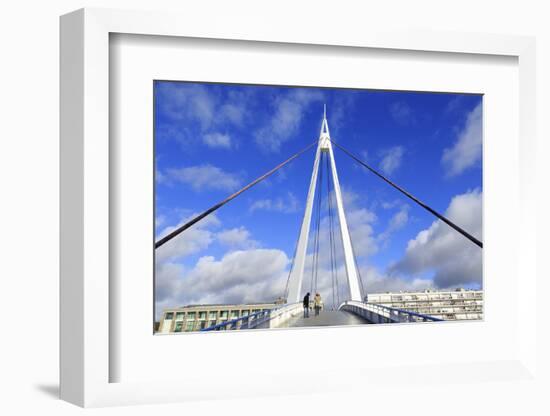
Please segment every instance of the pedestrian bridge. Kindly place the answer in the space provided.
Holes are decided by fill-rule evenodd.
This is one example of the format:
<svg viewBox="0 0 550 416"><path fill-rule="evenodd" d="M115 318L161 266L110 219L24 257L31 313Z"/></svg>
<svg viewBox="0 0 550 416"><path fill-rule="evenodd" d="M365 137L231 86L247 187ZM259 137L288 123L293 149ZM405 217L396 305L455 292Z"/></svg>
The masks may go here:
<svg viewBox="0 0 550 416"><path fill-rule="evenodd" d="M281 297L286 304L230 320L223 321L201 330L206 331L317 326L349 325L369 323L393 323L439 321L440 319L410 311L398 309L379 304L362 301L368 298L363 282L347 222L333 151L333 144L349 157L400 193L411 200L480 248L484 246L480 240L392 181L342 146L331 139L325 109L319 139L242 188L175 229L154 243L156 249L171 241L179 235L241 194L272 175L280 169L316 145L316 151L305 209L296 246L284 292ZM320 315L304 318L301 300L307 290L307 280L304 276L306 259L311 259L311 274L309 278L309 293L317 293L319 285L319 271L321 267L320 242L324 237L320 233L322 218L321 212L324 208L323 200L326 200L328 231L327 248L328 254L324 259L330 266L328 271L331 278L332 303L331 309L322 311ZM345 268L347 281L340 285L337 261L342 261ZM338 240L341 244L343 255L339 258L336 247ZM312 219L314 223L312 234L310 231ZM308 244L312 249L308 256ZM325 188L326 196L322 197ZM335 232L338 227L341 233ZM345 290L341 291L341 285Z"/></svg>
<svg viewBox="0 0 550 416"><path fill-rule="evenodd" d="M251 315L231 320L202 329L202 331L220 331L227 330L307 327L338 326L383 323L430 322L441 321L441 319L426 315L372 303L353 301L347 301L342 303L337 310L321 310L320 314L316 317L313 311L309 311L309 317L304 317L303 304L299 303L288 304L274 309L261 311Z"/></svg>

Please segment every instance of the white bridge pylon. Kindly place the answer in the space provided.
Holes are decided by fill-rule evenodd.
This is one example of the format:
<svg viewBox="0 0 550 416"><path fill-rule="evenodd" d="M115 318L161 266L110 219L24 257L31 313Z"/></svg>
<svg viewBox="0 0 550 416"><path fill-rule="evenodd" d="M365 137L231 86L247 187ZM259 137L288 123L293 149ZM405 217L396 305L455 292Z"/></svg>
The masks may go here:
<svg viewBox="0 0 550 416"><path fill-rule="evenodd" d="M302 296L302 286L310 228L313 205L316 191L317 177L319 168L321 152L325 152L329 155L338 215L341 236L344 254L345 266L350 292L350 300L361 301L361 297L358 272L356 266L351 240L347 224L339 181L331 143L325 107L324 115L320 133L306 205L305 212L301 228L293 266L289 279L287 303L294 303L300 301Z"/></svg>

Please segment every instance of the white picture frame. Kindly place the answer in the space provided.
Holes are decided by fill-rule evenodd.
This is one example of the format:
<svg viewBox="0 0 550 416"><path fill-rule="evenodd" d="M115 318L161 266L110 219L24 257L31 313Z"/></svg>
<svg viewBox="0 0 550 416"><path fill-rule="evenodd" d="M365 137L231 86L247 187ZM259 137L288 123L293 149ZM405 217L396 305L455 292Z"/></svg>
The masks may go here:
<svg viewBox="0 0 550 416"><path fill-rule="evenodd" d="M185 400L279 394L322 393L354 388L360 380L373 388L377 381L387 382L396 377L404 380L400 388L411 389L417 379L446 383L440 373L451 370L456 378L465 380L477 373L472 382L502 378L520 381L536 377L536 322L531 312L536 306L535 217L529 214L536 206L532 181L535 170L535 42L533 38L504 35L385 31L366 29L359 32L327 32L320 26L311 25L305 30L287 28L283 31L278 23L258 25L243 19L237 32L234 23L217 17L207 26L199 19L179 14L95 9L83 9L61 17L61 357L61 398L83 407L181 401ZM109 109L110 89L109 67L110 33L136 35L212 39L253 42L275 42L281 45L330 45L334 48L366 48L433 52L440 55L453 54L508 56L518 59L519 106L518 203L517 217L512 220L517 231L517 240L512 243L518 257L516 267L529 277L520 280L514 275L519 293L517 308L510 312L517 323L517 344L508 357L493 361L421 363L416 367L370 369L369 374L344 366L318 375L324 379L336 380L307 386L284 373L267 372L264 382L234 386L230 383L219 383L219 388L203 389L208 377L195 369L184 376L177 374L160 380L156 377L135 381L113 381L112 366L120 358L112 348L112 313L116 308L109 279L113 262L109 252L110 230L110 172L113 168L109 155L110 117ZM255 360L255 373L249 365L241 368L243 380L249 371L256 376L263 370ZM314 335L320 339L330 336L318 330ZM219 374L220 380L231 380L231 374ZM252 338L258 334L238 334ZM173 337L163 337L167 345Z"/></svg>

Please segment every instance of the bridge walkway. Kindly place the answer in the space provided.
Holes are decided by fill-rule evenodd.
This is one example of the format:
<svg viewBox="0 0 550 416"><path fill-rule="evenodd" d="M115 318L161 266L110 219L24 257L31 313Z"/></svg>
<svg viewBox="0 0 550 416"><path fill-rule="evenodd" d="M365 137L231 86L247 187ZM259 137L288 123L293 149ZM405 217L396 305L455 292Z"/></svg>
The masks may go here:
<svg viewBox="0 0 550 416"><path fill-rule="evenodd" d="M322 310L318 316L315 316L314 311L310 311L309 318L304 318L302 313L299 315L290 319L283 325L280 327L307 327L328 326L351 325L368 324L369 322L361 317L349 312L334 310Z"/></svg>

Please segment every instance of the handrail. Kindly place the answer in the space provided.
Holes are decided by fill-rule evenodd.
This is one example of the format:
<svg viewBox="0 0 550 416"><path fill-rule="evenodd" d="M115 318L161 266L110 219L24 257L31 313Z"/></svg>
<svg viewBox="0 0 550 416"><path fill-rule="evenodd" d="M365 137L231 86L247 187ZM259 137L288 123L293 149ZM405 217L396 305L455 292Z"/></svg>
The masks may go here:
<svg viewBox="0 0 550 416"><path fill-rule="evenodd" d="M353 307L372 313L378 314L386 318L391 322L417 322L412 317L418 318L425 322L433 321L433 322L445 320L428 315L402 309L387 306L375 303L367 303L355 301L345 301L340 305L339 309L347 310L347 306ZM388 316L379 313L381 309L382 310L386 311Z"/></svg>
<svg viewBox="0 0 550 416"><path fill-rule="evenodd" d="M398 313L402 313L417 317L422 318L429 321L442 321L442 319L434 317L429 315L418 313L419 312L410 311L398 308L389 307L385 305L377 304L372 304L378 307L379 307L393 311L397 311Z"/></svg>
<svg viewBox="0 0 550 416"><path fill-rule="evenodd" d="M246 321L248 323L247 328L250 328L250 321L255 319L261 315L264 315L271 312L271 308L270 310L264 310L251 314L230 320L225 321L215 325L201 329L200 331L208 331L225 330L229 325L231 329L237 329L237 323L241 321L244 322ZM262 323L266 321L264 320Z"/></svg>
<svg viewBox="0 0 550 416"><path fill-rule="evenodd" d="M203 332L211 331L245 329L252 329L279 316L280 314L284 313L286 309L296 307L297 303L286 304L276 308L263 310L255 313L230 320L225 321L209 327L199 330ZM242 321L240 326L237 324Z"/></svg>

